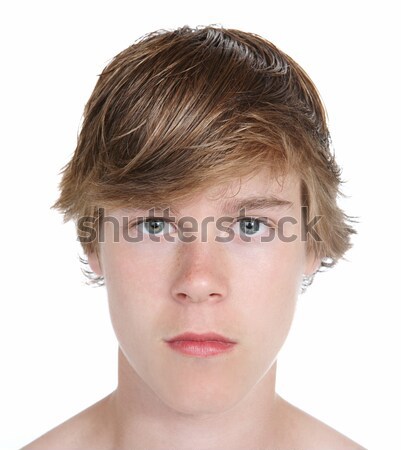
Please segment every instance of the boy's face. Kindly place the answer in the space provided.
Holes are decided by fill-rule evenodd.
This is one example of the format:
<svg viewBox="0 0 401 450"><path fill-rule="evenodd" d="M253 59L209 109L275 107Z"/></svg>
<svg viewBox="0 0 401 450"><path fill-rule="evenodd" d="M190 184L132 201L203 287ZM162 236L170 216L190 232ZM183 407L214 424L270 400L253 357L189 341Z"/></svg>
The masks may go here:
<svg viewBox="0 0 401 450"><path fill-rule="evenodd" d="M217 197L220 187L211 188L180 209L180 215L174 215L176 225L180 217L189 216L198 223L198 232L186 233L197 238L191 242L184 242L173 223L155 221L145 226L139 225L144 238L138 242L130 242L122 237L120 228L119 242L114 242L114 224L105 222L104 241L99 248L99 260L94 254L88 255L92 270L104 276L108 295L111 319L122 353L141 381L167 405L177 411L196 414L219 412L230 408L246 396L272 366L288 334L293 317L303 275L312 273L317 267L314 257L306 255L306 243L301 237L300 183L296 177L288 175L282 186L262 172L238 184L234 182L221 198ZM208 357L188 356L173 350L165 340L187 331L199 333L216 332L238 342L231 351ZM251 196L280 198L293 204L261 209L249 209L228 213L220 210L220 202L237 200ZM122 228L124 215L130 220L140 216L149 216L149 211L114 210L105 213L117 219ZM238 216L255 218L267 217L271 226L276 226L274 239L267 239L273 231L266 225L250 221L236 222ZM216 223L219 217L231 217L233 225L227 219L220 227L233 229L230 240L228 232L220 231ZM201 223L207 216L215 218L204 225L201 237ZM129 230L129 236L138 236L138 228ZM215 242L217 235L226 238L226 242ZM276 224L285 217L293 218L280 225ZM252 237L250 242L241 239L240 235ZM163 217L163 211L156 211L155 217ZM159 242L151 239L151 235L159 237ZM166 233L176 241L166 240Z"/></svg>

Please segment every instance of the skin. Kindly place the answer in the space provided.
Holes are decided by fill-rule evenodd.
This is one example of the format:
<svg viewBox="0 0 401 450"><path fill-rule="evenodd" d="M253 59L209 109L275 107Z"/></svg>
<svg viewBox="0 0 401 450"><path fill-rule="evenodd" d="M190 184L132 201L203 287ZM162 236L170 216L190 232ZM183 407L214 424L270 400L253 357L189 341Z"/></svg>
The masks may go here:
<svg viewBox="0 0 401 450"><path fill-rule="evenodd" d="M166 241L160 231L160 242L153 242L143 227L144 238L141 242L113 241L113 223L105 223L105 241L100 244L99 255L89 254L89 262L93 271L104 276L108 295L111 320L119 345L118 388L99 402L60 425L23 449L156 449L205 450L264 449L285 450L364 449L356 443L282 399L275 391L277 356L289 333L303 276L313 274L321 262L306 252L306 242L301 240L300 182L296 176L289 174L281 185L261 172L239 184L233 182L223 196L273 195L291 202L291 206L246 211L246 217L270 217L273 228L284 215L294 217L298 223L286 223L283 228L284 236L298 236L293 242L286 242L277 238L269 242L261 242L259 237L268 235L269 228L261 223L255 241L245 242L240 239L240 221L231 225L235 237L229 242L215 242L214 238L221 234L214 221L207 224L207 242L201 242L200 237L190 243ZM174 352L164 340L186 331L202 332L213 331L238 341L233 351L208 358L199 358ZM221 217L219 192L221 185L209 189L181 209L179 214L195 218L199 225L206 216ZM126 210L107 211L122 224ZM178 236L173 225L165 224L172 236Z"/></svg>

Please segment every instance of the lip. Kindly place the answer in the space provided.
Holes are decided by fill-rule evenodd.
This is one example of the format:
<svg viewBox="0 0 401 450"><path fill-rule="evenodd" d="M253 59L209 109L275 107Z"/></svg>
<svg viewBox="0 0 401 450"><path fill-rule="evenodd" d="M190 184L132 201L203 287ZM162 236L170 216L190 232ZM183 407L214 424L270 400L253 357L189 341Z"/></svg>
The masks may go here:
<svg viewBox="0 0 401 450"><path fill-rule="evenodd" d="M236 341L219 334L212 332L200 333L188 332L183 333L172 338L167 340L167 342L185 341L208 342L212 341L230 344L235 344Z"/></svg>
<svg viewBox="0 0 401 450"><path fill-rule="evenodd" d="M223 353L225 353L233 349L237 342L219 334L212 332L202 333L200 334L191 332L187 332L176 336L166 341L170 348L180 353L191 356L200 357L208 357L217 355Z"/></svg>

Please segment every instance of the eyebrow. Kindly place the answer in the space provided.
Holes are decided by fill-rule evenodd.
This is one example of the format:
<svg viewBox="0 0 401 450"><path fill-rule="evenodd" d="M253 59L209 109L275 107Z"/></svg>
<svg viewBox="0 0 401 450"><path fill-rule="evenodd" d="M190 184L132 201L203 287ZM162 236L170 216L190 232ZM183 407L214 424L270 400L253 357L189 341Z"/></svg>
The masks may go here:
<svg viewBox="0 0 401 450"><path fill-rule="evenodd" d="M225 199L218 202L218 207L221 213L230 214L237 214L241 209L250 210L259 210L277 208L289 208L293 206L293 202L273 196L264 197L262 196L249 196L251 197L239 198ZM153 206L156 210L161 211L167 209L175 216L180 216L180 210L172 205L168 205L162 203L158 203ZM146 211L139 208L123 208L123 211L136 212Z"/></svg>
<svg viewBox="0 0 401 450"><path fill-rule="evenodd" d="M256 210L276 208L278 207L282 208L284 207L289 208L293 206L293 202L272 196L266 197L251 196L251 197L242 198L238 198L228 199L220 202L220 210L228 214L233 214L245 208L247 210Z"/></svg>

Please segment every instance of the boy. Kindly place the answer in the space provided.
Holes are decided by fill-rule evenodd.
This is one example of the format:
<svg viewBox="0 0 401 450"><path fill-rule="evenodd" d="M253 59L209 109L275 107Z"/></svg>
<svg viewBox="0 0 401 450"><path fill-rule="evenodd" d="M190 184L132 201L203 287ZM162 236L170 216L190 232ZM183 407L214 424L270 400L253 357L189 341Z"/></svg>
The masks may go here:
<svg viewBox="0 0 401 450"><path fill-rule="evenodd" d="M162 30L149 34L116 56L103 71L85 108L84 119L75 154L64 169L59 200L52 206L77 223L77 232L91 270L86 271L92 283L106 286L112 323L119 343L118 387L111 394L23 448L28 449L186 449L259 449L284 450L363 449L356 443L282 399L275 391L277 356L289 332L299 292L311 283L319 268L334 266L349 248L353 228L337 204L341 173L330 151L330 139L324 107L312 81L297 63L262 37L237 30L209 26L192 29L186 26L173 31Z"/></svg>

